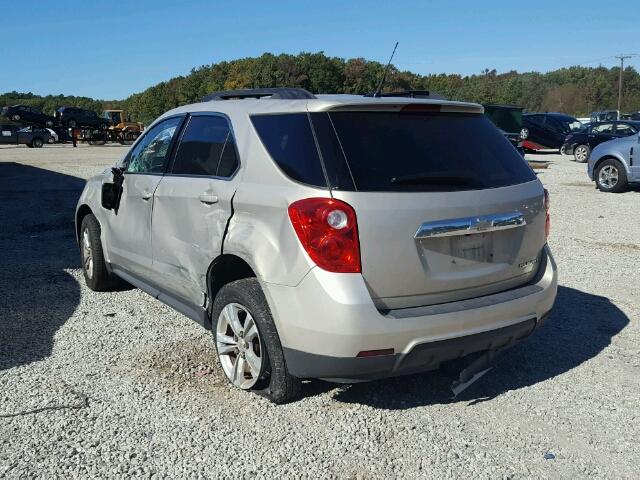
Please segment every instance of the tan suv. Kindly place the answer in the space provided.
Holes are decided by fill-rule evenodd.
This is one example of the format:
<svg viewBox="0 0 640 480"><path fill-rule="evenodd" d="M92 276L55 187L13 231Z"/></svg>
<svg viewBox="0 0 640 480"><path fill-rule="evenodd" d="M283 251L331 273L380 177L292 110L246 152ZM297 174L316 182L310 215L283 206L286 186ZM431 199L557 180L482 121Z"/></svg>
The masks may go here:
<svg viewBox="0 0 640 480"><path fill-rule="evenodd" d="M78 203L76 222L86 282L94 290L107 290L120 277L212 330L221 366L230 381L239 388L261 392L275 402L291 401L299 392L301 378L321 378L347 382L388 377L438 368L443 362L484 351L487 357L527 336L542 323L554 304L557 285L556 267L546 242L549 226L548 200L542 185L521 156L484 115L480 105L439 100L345 95L316 96L298 89L265 89L216 93L202 103L176 108L157 119L116 166L89 180Z"/></svg>

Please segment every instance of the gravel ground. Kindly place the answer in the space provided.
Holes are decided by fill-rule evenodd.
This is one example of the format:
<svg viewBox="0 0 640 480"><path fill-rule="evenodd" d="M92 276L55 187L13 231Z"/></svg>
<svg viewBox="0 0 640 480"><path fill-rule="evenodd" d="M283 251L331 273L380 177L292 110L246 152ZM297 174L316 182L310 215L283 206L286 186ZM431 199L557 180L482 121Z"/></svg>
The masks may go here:
<svg viewBox="0 0 640 480"><path fill-rule="evenodd" d="M125 152L123 147L49 146L39 150L0 146L0 375L0 477L76 478L118 476L191 477L338 477L342 478L435 477L497 478L502 477L582 477L637 478L640 467L640 348L639 191L616 195L597 192L586 176L585 167L558 155L540 156L554 163L539 176L552 193L553 223L551 245L559 266L561 284L556 307L548 323L529 340L506 353L497 367L455 400L450 400L446 380L439 372L345 387L318 381L306 383L302 401L277 407L259 397L228 388L216 363L210 335L188 319L136 289L103 294L91 292L84 286L73 231L73 209L85 178L107 166Z"/></svg>

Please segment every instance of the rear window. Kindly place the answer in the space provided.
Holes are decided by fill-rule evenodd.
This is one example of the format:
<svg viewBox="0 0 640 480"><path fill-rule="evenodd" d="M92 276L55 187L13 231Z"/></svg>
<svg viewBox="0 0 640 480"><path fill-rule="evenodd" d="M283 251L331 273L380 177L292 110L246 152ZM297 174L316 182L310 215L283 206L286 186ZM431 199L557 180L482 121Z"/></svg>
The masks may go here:
<svg viewBox="0 0 640 480"><path fill-rule="evenodd" d="M260 115L251 117L257 132L273 160L290 178L309 185L354 191L445 191L495 188L527 182L536 178L534 173L507 139L484 115L424 112L343 112Z"/></svg>
<svg viewBox="0 0 640 480"><path fill-rule="evenodd" d="M534 180L535 174L509 142L484 115L476 114L369 112L332 112L329 116L334 126L357 190L364 191L407 191L470 190L502 187Z"/></svg>

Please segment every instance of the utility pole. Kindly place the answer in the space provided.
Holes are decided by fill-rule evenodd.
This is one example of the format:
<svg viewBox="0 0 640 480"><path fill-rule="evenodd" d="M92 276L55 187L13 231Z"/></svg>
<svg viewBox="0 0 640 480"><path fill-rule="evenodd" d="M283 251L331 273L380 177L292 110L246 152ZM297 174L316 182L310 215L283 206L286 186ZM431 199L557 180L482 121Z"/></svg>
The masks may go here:
<svg viewBox="0 0 640 480"><path fill-rule="evenodd" d="M623 78L624 64L624 60L636 56L636 54L631 54L625 55L622 54L614 58L620 59L619 85L617 109L619 113L621 109L622 93Z"/></svg>

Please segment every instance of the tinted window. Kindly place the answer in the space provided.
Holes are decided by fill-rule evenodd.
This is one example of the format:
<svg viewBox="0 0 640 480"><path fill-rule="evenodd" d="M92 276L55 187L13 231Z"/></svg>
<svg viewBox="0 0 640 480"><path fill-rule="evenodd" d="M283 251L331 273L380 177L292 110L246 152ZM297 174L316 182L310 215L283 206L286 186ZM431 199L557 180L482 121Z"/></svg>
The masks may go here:
<svg viewBox="0 0 640 480"><path fill-rule="evenodd" d="M543 116L539 115L532 115L525 117L528 121L535 125L541 126L544 125L544 121L545 119Z"/></svg>
<svg viewBox="0 0 640 480"><path fill-rule="evenodd" d="M233 173L237 165L237 161L231 133L227 120L219 116L193 116L190 120L180 143L171 173L180 174L204 175L213 176L227 176ZM224 162L223 174L217 172Z"/></svg>
<svg viewBox="0 0 640 480"><path fill-rule="evenodd" d="M295 114L265 115L258 115L250 117L263 144L274 161L290 178L300 182L316 186L326 187L326 182L311 129L307 113L297 113Z"/></svg>
<svg viewBox="0 0 640 480"><path fill-rule="evenodd" d="M616 133L620 135L624 135L626 136L634 134L636 131L631 125L625 124L618 124L616 128Z"/></svg>
<svg viewBox="0 0 640 480"><path fill-rule="evenodd" d="M501 187L530 181L536 178L531 169L509 142L484 115L465 114L366 112L335 112L329 114L339 138L357 189L367 191L419 191L464 190Z"/></svg>
<svg viewBox="0 0 640 480"><path fill-rule="evenodd" d="M175 117L163 121L159 123L146 132L130 153L127 159L126 171L132 173L163 173L169 156L169 148L174 135L183 118L181 117Z"/></svg>
<svg viewBox="0 0 640 480"><path fill-rule="evenodd" d="M614 129L614 127L613 123L602 123L592 127L592 131L593 133L604 134L612 134Z"/></svg>

